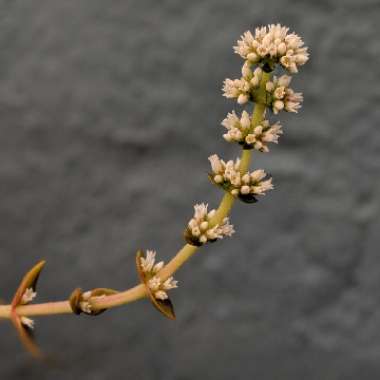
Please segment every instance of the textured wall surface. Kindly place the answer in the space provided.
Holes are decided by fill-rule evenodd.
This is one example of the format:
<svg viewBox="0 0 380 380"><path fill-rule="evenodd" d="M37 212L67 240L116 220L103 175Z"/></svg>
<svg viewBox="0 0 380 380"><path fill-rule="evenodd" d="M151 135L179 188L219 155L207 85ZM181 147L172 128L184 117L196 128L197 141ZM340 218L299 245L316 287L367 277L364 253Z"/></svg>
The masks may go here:
<svg viewBox="0 0 380 380"><path fill-rule="evenodd" d="M58 358L59 366L50 369L25 354L8 322L0 321L0 379L84 379L162 379L357 380L379 379L380 373L380 176L380 85L380 0L265 0L210 0L206 1L110 0L1 0L0 11L0 297L9 300L23 272L42 257L49 261L39 286L39 301L58 300L67 297L74 287L88 288L105 286L122 289L136 284L134 257L137 247L157 249L160 256L167 261L182 244L181 233L195 202L205 201L216 207L222 194L207 181L208 155L215 152L232 159L239 149L222 141L220 121L236 105L220 96L223 78L238 76L242 60L231 49L240 34L253 26L280 21L302 35L311 49L312 59L294 80L294 87L305 93L305 104L300 115L281 115L286 134L269 155L256 154L254 164L272 173L277 188L255 206L237 204L231 218L238 232L233 238L204 248L176 275L182 286L172 294L178 317L175 323L164 319L144 300L93 318L65 316L37 319L37 338L43 349Z"/></svg>

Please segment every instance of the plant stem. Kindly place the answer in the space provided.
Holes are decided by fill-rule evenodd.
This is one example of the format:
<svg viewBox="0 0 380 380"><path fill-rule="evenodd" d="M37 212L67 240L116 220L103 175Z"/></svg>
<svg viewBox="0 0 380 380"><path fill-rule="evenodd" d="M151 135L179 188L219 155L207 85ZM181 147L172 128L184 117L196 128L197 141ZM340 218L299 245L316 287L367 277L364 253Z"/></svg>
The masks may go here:
<svg viewBox="0 0 380 380"><path fill-rule="evenodd" d="M145 285L141 284L124 291L104 297L92 298L91 303L94 310L101 309L105 309L123 305L137 300L146 296ZM73 312L68 301L45 303L18 306L16 310L18 315L23 316L40 316L58 314L68 314ZM172 275L197 251L198 247L186 244L158 274L161 279L166 279ZM234 196L229 193L225 193L219 206L211 222L214 225L222 222L224 218L229 215L235 200ZM266 109L266 105L258 102L255 106L252 118L251 131L262 121ZM244 173L248 171L252 153L252 150L243 150L241 157L240 172ZM265 86L271 75L264 72L260 83L259 94L265 97ZM10 318L11 312L11 305L0 305L0 318Z"/></svg>

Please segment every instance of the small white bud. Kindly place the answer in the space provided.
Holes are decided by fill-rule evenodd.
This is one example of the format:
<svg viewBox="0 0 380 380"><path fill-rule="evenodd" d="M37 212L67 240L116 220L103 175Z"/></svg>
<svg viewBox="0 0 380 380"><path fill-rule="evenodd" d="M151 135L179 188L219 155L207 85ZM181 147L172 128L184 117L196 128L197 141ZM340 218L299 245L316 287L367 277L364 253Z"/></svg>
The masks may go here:
<svg viewBox="0 0 380 380"><path fill-rule="evenodd" d="M244 111L243 110L242 116L240 122L243 129L247 129L250 127L251 121L250 123L250 118L248 112Z"/></svg>
<svg viewBox="0 0 380 380"><path fill-rule="evenodd" d="M253 134L248 134L245 139L246 143L249 144L253 144L256 140L256 136Z"/></svg>
<svg viewBox="0 0 380 380"><path fill-rule="evenodd" d="M210 211L207 216L209 218L207 219L213 218L216 213L216 210L214 209Z"/></svg>
<svg viewBox="0 0 380 380"><path fill-rule="evenodd" d="M256 77L261 78L262 74L263 74L263 70L259 67L257 67L254 71L254 76L258 76Z"/></svg>
<svg viewBox="0 0 380 380"><path fill-rule="evenodd" d="M215 178L214 179L215 183L219 183L218 184L223 182L223 176L221 175L217 175L213 177Z"/></svg>
<svg viewBox="0 0 380 380"><path fill-rule="evenodd" d="M276 100L273 104L273 110L275 114L279 112L277 111L281 111L284 107L284 102L283 102L280 100Z"/></svg>
<svg viewBox="0 0 380 380"><path fill-rule="evenodd" d="M259 83L260 83L260 79L256 76L254 76L251 80L250 82L253 87L258 87Z"/></svg>
<svg viewBox="0 0 380 380"><path fill-rule="evenodd" d="M156 299L164 300L168 299L168 296L166 292L162 290L156 291L154 295Z"/></svg>
<svg viewBox="0 0 380 380"><path fill-rule="evenodd" d="M252 52L253 53L249 53L247 56L247 59L253 63L256 63L260 58L257 54Z"/></svg>
<svg viewBox="0 0 380 380"><path fill-rule="evenodd" d="M233 140L232 137L229 133L225 133L227 134L223 134L223 138L228 142L231 142Z"/></svg>
<svg viewBox="0 0 380 380"><path fill-rule="evenodd" d="M289 86L292 79L292 77L287 75L282 75L278 80L278 86L287 87Z"/></svg>
<svg viewBox="0 0 380 380"><path fill-rule="evenodd" d="M219 158L218 155L215 154L208 157L209 162L210 160L211 167L214 173L219 173L223 171L223 166L222 162Z"/></svg>
<svg viewBox="0 0 380 380"><path fill-rule="evenodd" d="M200 226L201 231L206 231L208 229L209 223L206 221L205 221L201 223Z"/></svg>
<svg viewBox="0 0 380 380"><path fill-rule="evenodd" d="M261 45L257 48L257 52L259 56L264 57L268 54L268 48L266 46L262 45Z"/></svg>
<svg viewBox="0 0 380 380"><path fill-rule="evenodd" d="M200 234L201 233L199 227L196 227L192 228L191 232L193 236L198 237Z"/></svg>
<svg viewBox="0 0 380 380"><path fill-rule="evenodd" d="M283 99L285 95L285 88L282 86L278 87L277 87L273 94L275 98L279 99Z"/></svg>
<svg viewBox="0 0 380 380"><path fill-rule="evenodd" d="M248 96L249 95L244 94L240 94L237 100L238 103L242 105L243 104L247 103L249 99Z"/></svg>
<svg viewBox="0 0 380 380"><path fill-rule="evenodd" d="M31 319L24 316L20 316L22 317L20 319L22 324L32 330L34 329L34 320Z"/></svg>
<svg viewBox="0 0 380 380"><path fill-rule="evenodd" d="M153 270L154 273L156 273L160 271L164 266L164 262L162 261L154 265Z"/></svg>

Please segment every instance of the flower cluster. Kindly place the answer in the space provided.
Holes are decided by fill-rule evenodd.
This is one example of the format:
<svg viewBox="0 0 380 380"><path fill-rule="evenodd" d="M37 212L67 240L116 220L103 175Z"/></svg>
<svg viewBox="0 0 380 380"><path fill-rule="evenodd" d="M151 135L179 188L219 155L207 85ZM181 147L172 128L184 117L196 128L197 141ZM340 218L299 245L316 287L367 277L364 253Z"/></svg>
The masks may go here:
<svg viewBox="0 0 380 380"><path fill-rule="evenodd" d="M270 104L273 112L276 114L283 109L288 112L293 112L297 113L301 106L303 99L302 93L296 93L289 87L292 77L284 75L278 78L274 76L272 81L268 81L266 84L266 91L271 94L271 102Z"/></svg>
<svg viewBox="0 0 380 380"><path fill-rule="evenodd" d="M230 160L226 162L222 160L215 154L209 157L212 169L212 173L210 177L213 182L232 194L232 195L237 196L242 200L251 203L256 201L255 195L264 195L269 190L273 189L272 181L263 170L256 170L250 173L241 173L240 168L240 161L238 158L236 161Z"/></svg>
<svg viewBox="0 0 380 380"><path fill-rule="evenodd" d="M233 112L228 114L226 118L223 120L222 125L228 130L223 136L224 139L229 142L233 141L243 145L245 149L255 149L264 152L268 152L269 150L267 143L278 143L279 136L283 133L280 123L270 124L268 120L264 120L251 131L252 120L247 111L243 111L240 118L236 114L234 110Z"/></svg>
<svg viewBox="0 0 380 380"><path fill-rule="evenodd" d="M227 98L236 98L239 104L244 104L251 100L253 91L258 88L262 77L262 69L258 66L253 72L251 69L251 65L248 61L243 65L242 72L242 78L233 80L231 79L225 79L223 87L224 95Z"/></svg>
<svg viewBox="0 0 380 380"><path fill-rule="evenodd" d="M199 246L209 242L213 242L218 239L222 239L226 236L230 237L235 232L233 226L229 222L229 218L225 217L221 224L213 224L212 219L216 213L215 209L208 212L208 204L202 203L194 205L194 213L193 218L189 221L188 226L185 232L185 238L189 244Z"/></svg>
<svg viewBox="0 0 380 380"><path fill-rule="evenodd" d="M178 287L177 284L179 283L172 278L174 277L170 277L163 282L156 274L162 269L164 265L163 261L156 263L155 264L156 252L151 250L146 250L146 257L140 257L140 261L141 269L143 273L147 279L147 285L152 292L155 298L159 300L167 300L168 298L167 291Z"/></svg>
<svg viewBox="0 0 380 380"><path fill-rule="evenodd" d="M256 28L254 36L249 30L243 34L234 49L235 52L248 61L255 64L267 64L272 69L275 63L279 63L287 70L291 73L298 73L298 67L304 64L308 61L309 55L300 36L294 33L288 33L290 29L279 24L272 24L267 27Z"/></svg>

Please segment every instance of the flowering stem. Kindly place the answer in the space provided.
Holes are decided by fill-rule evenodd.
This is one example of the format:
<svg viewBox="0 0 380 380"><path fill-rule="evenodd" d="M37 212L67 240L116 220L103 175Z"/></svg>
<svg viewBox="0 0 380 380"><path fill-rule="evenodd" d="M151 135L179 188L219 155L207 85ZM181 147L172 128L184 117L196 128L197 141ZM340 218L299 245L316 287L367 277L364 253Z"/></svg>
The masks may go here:
<svg viewBox="0 0 380 380"><path fill-rule="evenodd" d="M106 309L126 304L147 296L145 285L141 284L124 291L120 292L116 294L103 297L93 298L91 304L94 310ZM38 304L23 305L16 308L17 314L21 316L39 316L57 314L68 314L73 312L71 307L69 301L61 301L59 302L54 302ZM157 275L162 279L166 279L174 273L197 251L198 247L188 244L187 243ZM235 201L235 197L229 193L225 193L221 202L211 222L214 225L222 223L223 219L228 216ZM264 103L257 103L254 109L251 126L251 131L262 121L265 114L266 106ZM241 158L240 170L242 174L248 171L252 153L252 150L243 150ZM259 98L264 98L266 93L265 88L266 84L272 74L264 72L260 83L259 92ZM11 314L11 305L0 305L0 318L10 318Z"/></svg>

